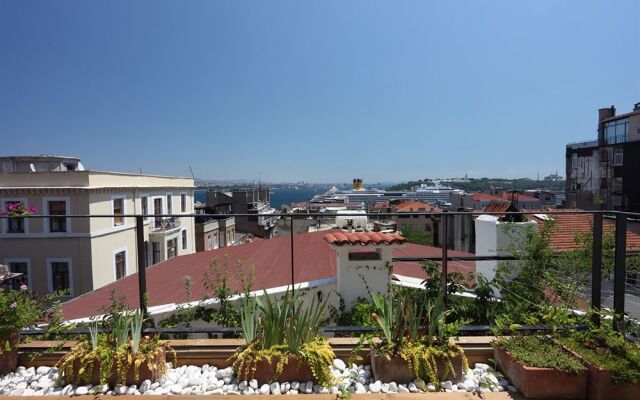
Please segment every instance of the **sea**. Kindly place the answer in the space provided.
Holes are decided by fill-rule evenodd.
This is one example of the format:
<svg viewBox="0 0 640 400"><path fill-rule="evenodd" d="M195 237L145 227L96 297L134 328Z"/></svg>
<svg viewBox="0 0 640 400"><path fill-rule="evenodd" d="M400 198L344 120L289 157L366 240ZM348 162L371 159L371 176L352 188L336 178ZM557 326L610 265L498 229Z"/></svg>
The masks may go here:
<svg viewBox="0 0 640 400"><path fill-rule="evenodd" d="M271 207L279 210L283 204L290 204L296 202L301 202L310 200L314 195L326 192L329 188L318 187L310 188L306 187L298 188L270 188L270 199ZM205 203L206 201L206 190L195 190L195 200Z"/></svg>

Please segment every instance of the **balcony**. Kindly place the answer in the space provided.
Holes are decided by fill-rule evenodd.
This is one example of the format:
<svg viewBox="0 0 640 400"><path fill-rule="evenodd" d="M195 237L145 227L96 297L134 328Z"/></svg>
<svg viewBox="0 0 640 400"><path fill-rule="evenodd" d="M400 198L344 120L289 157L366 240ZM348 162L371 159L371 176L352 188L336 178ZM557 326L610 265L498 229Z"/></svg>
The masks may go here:
<svg viewBox="0 0 640 400"><path fill-rule="evenodd" d="M153 218L150 229L150 236L162 236L174 233L178 231L181 225L181 221L180 218L173 216L175 217L163 217Z"/></svg>

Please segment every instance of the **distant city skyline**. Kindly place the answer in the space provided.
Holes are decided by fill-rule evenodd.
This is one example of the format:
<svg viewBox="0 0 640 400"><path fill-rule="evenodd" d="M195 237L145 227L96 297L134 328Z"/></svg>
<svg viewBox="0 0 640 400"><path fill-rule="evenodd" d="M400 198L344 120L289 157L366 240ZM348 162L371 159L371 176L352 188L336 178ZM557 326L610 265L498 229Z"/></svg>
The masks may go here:
<svg viewBox="0 0 640 400"><path fill-rule="evenodd" d="M564 177L566 143L596 139L597 109L615 105L619 113L629 112L640 99L639 1L631 0L615 2L588 1L562 2L464 1L455 3L354 1L294 2L197 1L189 2L149 1L96 3L71 1L0 2L0 156L46 154L78 156L89 169L190 177L190 167L197 178L277 182L349 182L359 176L367 183L410 181L432 176L510 178L542 178L557 171Z"/></svg>

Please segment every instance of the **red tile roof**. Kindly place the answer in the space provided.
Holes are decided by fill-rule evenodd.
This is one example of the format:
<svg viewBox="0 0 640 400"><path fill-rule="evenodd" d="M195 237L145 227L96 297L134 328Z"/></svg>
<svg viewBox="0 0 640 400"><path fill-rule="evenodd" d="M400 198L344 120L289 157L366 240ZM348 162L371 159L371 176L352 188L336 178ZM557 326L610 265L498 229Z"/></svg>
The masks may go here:
<svg viewBox="0 0 640 400"><path fill-rule="evenodd" d="M405 201L396 205L394 210L397 212L441 212L443 210L434 205L418 201L412 201L408 200L410 201Z"/></svg>
<svg viewBox="0 0 640 400"><path fill-rule="evenodd" d="M502 198L494 195L483 193L474 193L472 197L473 201L484 201L489 200L487 201L496 200L502 200Z"/></svg>
<svg viewBox="0 0 640 400"><path fill-rule="evenodd" d="M337 231L337 230L324 235L324 239L330 244L339 246L346 245L382 245L401 244L407 241L404 237L398 234L394 233L370 232L353 232Z"/></svg>
<svg viewBox="0 0 640 400"><path fill-rule="evenodd" d="M554 220L554 228L550 236L550 245L553 250L561 252L579 248L579 245L575 243L575 236L578 234L585 234L592 230L593 218L592 214L580 214L559 213L555 214L545 214ZM627 250L640 251L640 235L628 229L626 234ZM603 232L610 234L615 233L615 222L606 218L603 221ZM531 220L541 223L545 220L535 215L526 215ZM540 210L539 215L544 213L548 210ZM580 210L570 210L574 212Z"/></svg>
<svg viewBox="0 0 640 400"><path fill-rule="evenodd" d="M539 199L535 197L521 193L517 193L503 192L501 195L501 199L510 201L514 199L518 201L539 201Z"/></svg>
<svg viewBox="0 0 640 400"><path fill-rule="evenodd" d="M491 200L488 205L487 205L483 211L489 213L503 213L507 211L511 208L511 202L503 200Z"/></svg>
<svg viewBox="0 0 640 400"><path fill-rule="evenodd" d="M180 256L150 267L146 270L148 301L150 307L174 303L183 303L188 301L183 282L185 277L192 277L192 299L201 299L209 293L203 283L205 272L213 258L217 258L220 265L229 265L228 283L231 288L238 291L242 291L242 283L236 275L238 262L254 268L254 282L251 289L258 290L286 285L291 283L290 237L279 237L230 247ZM294 235L294 274L296 283L314 281L336 277L336 253L324 240L325 231ZM138 307L138 277L135 273L117 281L71 300L63 304L63 315L68 320L103 314L102 309L110 304L109 298L112 290L119 296L124 296L129 307ZM392 250L394 257L440 256L442 250L438 248L406 243L404 247L397 247ZM417 262L393 262L393 273L422 279L426 276ZM449 261L449 271L475 272L475 262ZM473 254L449 250L449 256L469 256Z"/></svg>

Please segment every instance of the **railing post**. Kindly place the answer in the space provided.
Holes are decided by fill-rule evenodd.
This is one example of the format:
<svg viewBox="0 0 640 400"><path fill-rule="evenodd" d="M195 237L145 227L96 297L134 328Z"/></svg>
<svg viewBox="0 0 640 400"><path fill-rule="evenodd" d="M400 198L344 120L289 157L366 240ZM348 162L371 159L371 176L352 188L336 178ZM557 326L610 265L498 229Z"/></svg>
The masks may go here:
<svg viewBox="0 0 640 400"><path fill-rule="evenodd" d="M144 234L144 216L136 216L136 245L137 255L138 275L139 297L139 304L145 318L147 317L147 300L146 277L145 257Z"/></svg>
<svg viewBox="0 0 640 400"><path fill-rule="evenodd" d="M441 238L442 259L441 266L442 266L441 279L443 298L445 310L447 306L448 294L447 282L448 268L448 217L445 210L442 215L441 219L443 227L442 231L443 233L443 238Z"/></svg>
<svg viewBox="0 0 640 400"><path fill-rule="evenodd" d="M294 295L295 287L295 283L294 260L294 222L293 213L291 213L290 230L290 240L291 262L291 275L292 295Z"/></svg>
<svg viewBox="0 0 640 400"><path fill-rule="evenodd" d="M624 333L625 292L626 272L626 227L627 223L625 214L616 213L615 248L615 261L614 284L614 328L620 332Z"/></svg>
<svg viewBox="0 0 640 400"><path fill-rule="evenodd" d="M600 317L599 312L601 308L601 289L602 273L601 269L602 265L602 225L603 217L601 213L595 213L593 220L593 231L592 254L592 279L591 307L594 312L592 315L592 321L596 326L600 326Z"/></svg>

